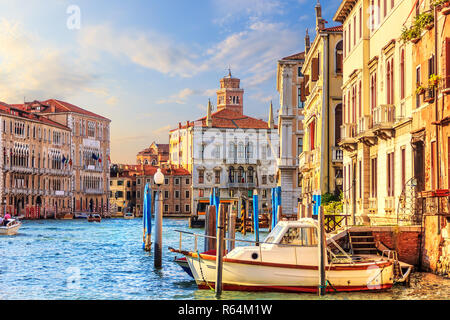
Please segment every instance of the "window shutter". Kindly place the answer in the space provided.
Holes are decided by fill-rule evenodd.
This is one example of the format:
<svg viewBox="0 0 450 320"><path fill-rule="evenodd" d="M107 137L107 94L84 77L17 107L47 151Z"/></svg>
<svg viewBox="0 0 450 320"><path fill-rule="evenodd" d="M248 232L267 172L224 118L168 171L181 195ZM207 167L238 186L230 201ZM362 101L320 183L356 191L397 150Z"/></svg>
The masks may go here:
<svg viewBox="0 0 450 320"><path fill-rule="evenodd" d="M312 81L317 81L318 79L318 68L319 62L318 58L314 58L312 59L311 70L311 77Z"/></svg>

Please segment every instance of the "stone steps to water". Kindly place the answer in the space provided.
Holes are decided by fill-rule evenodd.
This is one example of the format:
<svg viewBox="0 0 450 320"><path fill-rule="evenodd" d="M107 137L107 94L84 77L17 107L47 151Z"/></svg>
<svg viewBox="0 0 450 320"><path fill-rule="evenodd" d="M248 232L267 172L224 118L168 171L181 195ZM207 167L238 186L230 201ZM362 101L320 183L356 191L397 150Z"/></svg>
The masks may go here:
<svg viewBox="0 0 450 320"><path fill-rule="evenodd" d="M354 255L355 254L370 254L377 253L378 251L375 245L374 237L372 233L368 231L364 232L352 231L349 234L350 244Z"/></svg>

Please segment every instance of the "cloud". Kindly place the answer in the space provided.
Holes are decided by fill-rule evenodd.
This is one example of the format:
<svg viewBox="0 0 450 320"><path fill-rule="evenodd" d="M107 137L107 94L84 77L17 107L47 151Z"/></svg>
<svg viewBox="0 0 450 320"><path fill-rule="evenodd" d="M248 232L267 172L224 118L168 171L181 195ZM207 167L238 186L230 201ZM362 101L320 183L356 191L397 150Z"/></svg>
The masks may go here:
<svg viewBox="0 0 450 320"><path fill-rule="evenodd" d="M222 26L228 24L232 24L241 19L252 20L263 18L269 16L281 14L284 12L283 3L278 0L216 0L214 3L217 17L212 21L215 23Z"/></svg>
<svg viewBox="0 0 450 320"><path fill-rule="evenodd" d="M259 21L254 23L244 30L230 35L207 51L210 57L209 61L206 62L208 68L225 63L231 65L232 70L239 70L240 76L246 87L250 87L255 86L275 77L277 61L282 57L300 51L301 41L297 31L293 31L288 28L282 23L270 23Z"/></svg>
<svg viewBox="0 0 450 320"><path fill-rule="evenodd" d="M60 48L52 46L42 39L30 33L25 33L21 24L11 22L5 19L0 19L0 42L3 48L0 52L0 99L9 102L17 102L26 99L46 99L50 97L63 99L89 87L98 76L86 70L82 62Z"/></svg>
<svg viewBox="0 0 450 320"><path fill-rule="evenodd" d="M174 128L173 127L172 125L168 125L157 129L153 131L153 134L158 135L162 134L167 133L168 136L170 130Z"/></svg>
<svg viewBox="0 0 450 320"><path fill-rule="evenodd" d="M163 74L167 74L173 76L190 77L198 72L198 66L195 62L197 56L189 51L187 47L155 32L149 31L144 32L136 30L114 30L110 25L84 26L80 33L79 42L84 52L89 52L89 55L99 58L100 54L104 52L108 53L117 57L127 59L131 62L145 68L155 70Z"/></svg>
<svg viewBox="0 0 450 320"><path fill-rule="evenodd" d="M187 88L185 88L179 92L170 96L167 98L163 98L157 101L157 104L165 104L169 103L184 104L186 103L187 98L194 94L195 92L194 90Z"/></svg>

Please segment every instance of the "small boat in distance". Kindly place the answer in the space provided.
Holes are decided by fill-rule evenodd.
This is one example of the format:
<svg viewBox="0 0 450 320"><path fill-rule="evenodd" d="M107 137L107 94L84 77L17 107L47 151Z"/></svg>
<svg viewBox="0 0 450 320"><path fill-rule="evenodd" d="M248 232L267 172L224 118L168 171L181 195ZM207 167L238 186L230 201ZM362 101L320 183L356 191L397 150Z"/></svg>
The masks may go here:
<svg viewBox="0 0 450 320"><path fill-rule="evenodd" d="M89 215L87 219L89 223L90 222L101 222L101 216L98 214L93 214Z"/></svg>
<svg viewBox="0 0 450 320"><path fill-rule="evenodd" d="M15 219L9 219L7 225L5 226L1 226L0 229L0 235L16 235L21 225L21 222Z"/></svg>
<svg viewBox="0 0 450 320"><path fill-rule="evenodd" d="M134 219L134 214L131 212L125 212L123 216L124 219Z"/></svg>
<svg viewBox="0 0 450 320"><path fill-rule="evenodd" d="M79 212L74 214L74 219L87 219L89 215L88 213L83 212Z"/></svg>
<svg viewBox="0 0 450 320"><path fill-rule="evenodd" d="M68 213L64 215L62 219L65 220L70 220L74 219L74 215L69 213Z"/></svg>

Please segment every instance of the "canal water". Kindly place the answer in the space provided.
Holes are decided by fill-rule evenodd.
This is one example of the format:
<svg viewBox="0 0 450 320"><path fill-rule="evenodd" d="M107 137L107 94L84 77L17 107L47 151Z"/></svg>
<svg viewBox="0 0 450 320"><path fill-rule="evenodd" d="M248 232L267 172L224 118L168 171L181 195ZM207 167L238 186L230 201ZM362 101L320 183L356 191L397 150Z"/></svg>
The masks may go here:
<svg viewBox="0 0 450 320"><path fill-rule="evenodd" d="M181 230L202 233L204 229L189 229L187 219L163 219L163 267L160 271L153 268L153 254L142 251L142 219L127 220L119 219L106 219L99 223L89 223L85 220L53 221L24 221L18 235L8 237L4 236L0 237L0 300L29 299L64 300L95 300L116 299L123 300L156 299L160 300L167 299L205 300L214 299L214 292L210 290L197 290L195 283L181 268L172 262L175 255L167 250L169 246L178 247L180 235L173 230ZM410 287L396 286L388 292L374 293L349 293L329 294L321 299L450 299L450 280L428 273L415 273L412 277ZM222 299L320 299L314 294L255 293L241 292L224 292ZM244 237L249 240L254 239L251 234ZM268 233L262 232L261 239Z"/></svg>

